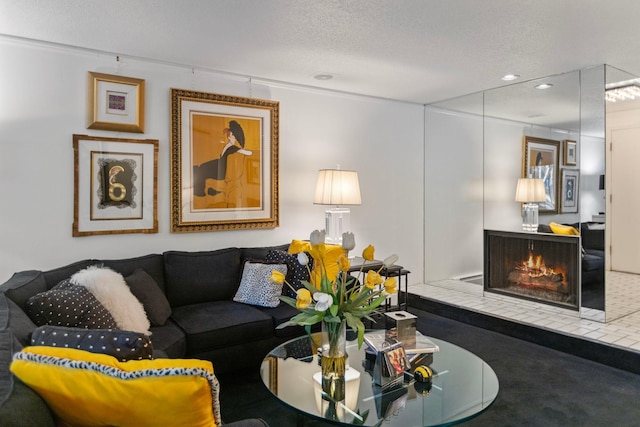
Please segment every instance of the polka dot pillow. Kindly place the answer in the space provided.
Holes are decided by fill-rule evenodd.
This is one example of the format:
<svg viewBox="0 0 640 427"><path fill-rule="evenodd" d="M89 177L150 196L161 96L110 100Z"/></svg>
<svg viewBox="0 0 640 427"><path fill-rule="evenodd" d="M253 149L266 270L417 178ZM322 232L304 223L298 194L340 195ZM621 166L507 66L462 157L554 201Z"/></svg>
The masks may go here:
<svg viewBox="0 0 640 427"><path fill-rule="evenodd" d="M310 281L310 276L309 271L313 269L313 259L308 254L309 265L305 266L299 263L297 258L297 254L290 254L284 251L276 250L269 250L265 258L269 262L285 263L287 266L287 271L286 280L295 290L305 288L301 281ZM296 299L296 292L286 285L283 288L283 295L289 296Z"/></svg>
<svg viewBox="0 0 640 427"><path fill-rule="evenodd" d="M117 329L117 325L112 315L95 297L89 290L82 286L71 284L68 279L62 281L50 290L34 295L27 301L26 308L27 313L33 322L38 326L51 325L92 329Z"/></svg>
<svg viewBox="0 0 640 427"><path fill-rule="evenodd" d="M280 302L279 296L282 294L282 284L278 285L269 281L273 270L279 271L285 276L287 272L287 264L276 264L246 261L244 265L240 286L233 299L237 302L265 307L277 307Z"/></svg>
<svg viewBox="0 0 640 427"><path fill-rule="evenodd" d="M138 332L103 329L85 329L46 325L36 328L33 332L31 338L31 345L78 349L112 356L120 361L152 359L153 351L149 336Z"/></svg>

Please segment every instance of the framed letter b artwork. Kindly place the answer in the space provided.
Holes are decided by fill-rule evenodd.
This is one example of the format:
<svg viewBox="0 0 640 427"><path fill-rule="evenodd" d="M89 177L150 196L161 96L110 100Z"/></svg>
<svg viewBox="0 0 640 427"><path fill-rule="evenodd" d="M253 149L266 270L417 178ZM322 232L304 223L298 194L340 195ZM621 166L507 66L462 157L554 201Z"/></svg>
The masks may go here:
<svg viewBox="0 0 640 427"><path fill-rule="evenodd" d="M279 103L273 101L172 89L171 94L172 125L171 132L171 231L178 232L270 228L278 227L278 135Z"/></svg>
<svg viewBox="0 0 640 427"><path fill-rule="evenodd" d="M82 135L73 135L74 159L74 214L73 237L102 234L141 233L158 233L157 215L157 162L158 140L142 140L107 138Z"/></svg>

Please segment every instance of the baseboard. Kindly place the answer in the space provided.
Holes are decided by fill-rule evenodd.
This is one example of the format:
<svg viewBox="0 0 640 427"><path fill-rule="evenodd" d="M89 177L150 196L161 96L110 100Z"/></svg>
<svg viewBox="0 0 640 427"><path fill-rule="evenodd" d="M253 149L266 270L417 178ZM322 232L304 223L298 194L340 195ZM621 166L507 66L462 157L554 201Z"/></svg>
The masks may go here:
<svg viewBox="0 0 640 427"><path fill-rule="evenodd" d="M609 345L584 338L581 338L550 330L521 323L510 319L506 319L489 315L410 293L408 299L408 306L451 319L520 339L580 357L599 363L637 374L640 374L640 353Z"/></svg>

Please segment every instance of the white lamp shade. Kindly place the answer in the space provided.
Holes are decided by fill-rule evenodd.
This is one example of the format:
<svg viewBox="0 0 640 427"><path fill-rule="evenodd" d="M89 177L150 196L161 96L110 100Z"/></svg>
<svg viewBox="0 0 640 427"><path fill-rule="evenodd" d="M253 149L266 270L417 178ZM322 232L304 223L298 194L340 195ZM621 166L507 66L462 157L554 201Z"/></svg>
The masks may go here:
<svg viewBox="0 0 640 427"><path fill-rule="evenodd" d="M543 179L533 178L519 178L517 184L515 201L525 203L542 202L546 200L545 188Z"/></svg>
<svg viewBox="0 0 640 427"><path fill-rule="evenodd" d="M326 169L319 171L314 199L314 204L335 205L361 205L361 199L357 172L345 170Z"/></svg>

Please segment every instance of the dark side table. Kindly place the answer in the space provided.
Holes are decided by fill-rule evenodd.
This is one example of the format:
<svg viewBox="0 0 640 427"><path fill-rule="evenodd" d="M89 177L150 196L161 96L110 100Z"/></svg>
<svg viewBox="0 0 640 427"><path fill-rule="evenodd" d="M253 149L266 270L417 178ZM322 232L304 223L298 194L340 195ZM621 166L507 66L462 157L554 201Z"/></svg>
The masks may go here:
<svg viewBox="0 0 640 427"><path fill-rule="evenodd" d="M370 270L378 271L381 276L385 278L396 277L398 281L398 302L397 307L392 307L389 299L385 304L385 311L389 311L393 308L397 308L397 310L406 310L408 306L407 304L408 290L408 276L410 271L399 265L392 265L385 268L383 262L378 260L368 261L365 260L361 257L356 257L350 260L351 267L348 271L351 275L359 273L361 271L366 274ZM404 280L404 292L402 292L402 288L403 278Z"/></svg>

